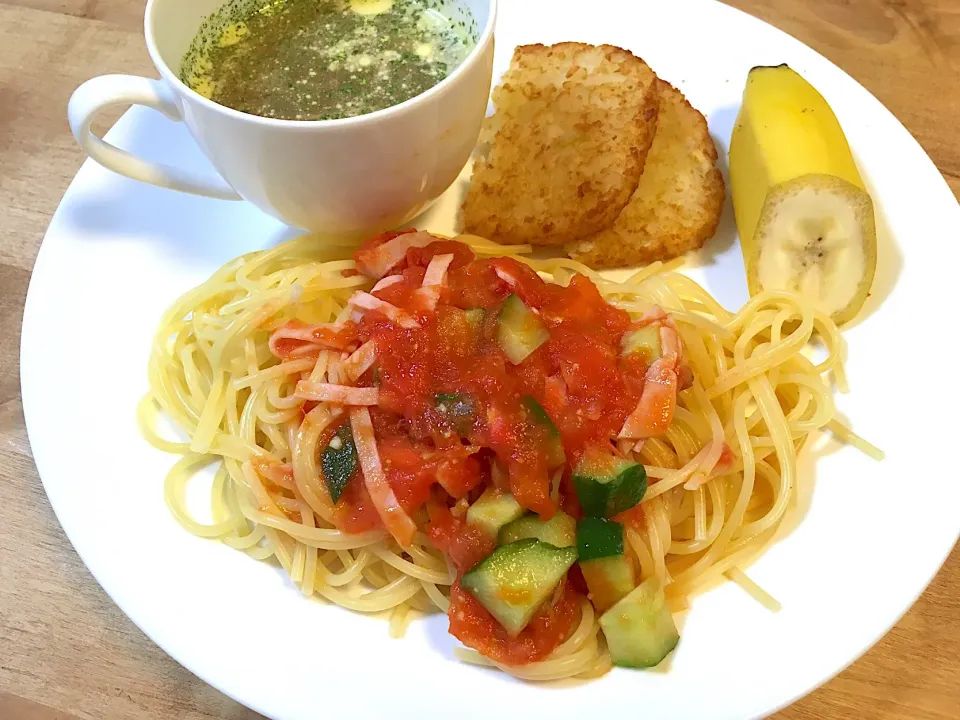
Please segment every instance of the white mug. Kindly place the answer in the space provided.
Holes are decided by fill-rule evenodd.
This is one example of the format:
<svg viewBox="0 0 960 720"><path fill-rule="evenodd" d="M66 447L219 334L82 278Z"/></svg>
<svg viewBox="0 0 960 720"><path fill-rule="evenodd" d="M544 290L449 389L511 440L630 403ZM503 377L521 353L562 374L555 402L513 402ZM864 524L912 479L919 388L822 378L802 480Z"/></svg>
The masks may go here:
<svg viewBox="0 0 960 720"><path fill-rule="evenodd" d="M68 109L69 123L77 140L88 156L103 166L131 178L167 188L215 198L250 201L264 211L292 225L333 236L358 237L402 225L422 211L451 185L466 163L476 143L490 93L497 0L460 0L482 30L471 53L449 76L425 92L396 106L361 116L337 120L297 121L263 118L222 106L196 93L179 80L180 63L206 16L224 4L224 0L148 0L145 13L145 34L148 51L162 78L158 81L129 75L105 75L86 81L72 94ZM102 109L120 105L143 105L159 111L172 120L183 122L223 180L215 183L182 169L147 161L111 145L90 132L91 121Z"/></svg>

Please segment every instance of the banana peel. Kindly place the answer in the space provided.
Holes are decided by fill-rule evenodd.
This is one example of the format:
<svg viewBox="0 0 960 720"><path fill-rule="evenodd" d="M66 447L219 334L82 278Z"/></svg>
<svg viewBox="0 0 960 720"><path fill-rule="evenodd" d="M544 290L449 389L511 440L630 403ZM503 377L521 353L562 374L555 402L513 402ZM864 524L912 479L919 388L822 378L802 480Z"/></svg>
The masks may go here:
<svg viewBox="0 0 960 720"><path fill-rule="evenodd" d="M730 147L731 189L750 295L766 290L794 290L808 299L840 325L851 320L863 306L873 281L878 257L873 204L858 171L845 136L835 114L817 90L788 66L756 67L750 71Z"/></svg>

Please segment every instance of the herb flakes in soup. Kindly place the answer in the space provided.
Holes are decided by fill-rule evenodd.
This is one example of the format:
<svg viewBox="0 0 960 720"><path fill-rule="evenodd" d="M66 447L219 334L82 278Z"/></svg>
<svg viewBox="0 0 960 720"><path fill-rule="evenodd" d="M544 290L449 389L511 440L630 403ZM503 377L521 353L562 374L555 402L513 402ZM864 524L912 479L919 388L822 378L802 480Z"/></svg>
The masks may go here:
<svg viewBox="0 0 960 720"><path fill-rule="evenodd" d="M320 120L352 117L387 108L414 97L440 82L466 58L478 39L475 22L463 5L447 0L234 0L206 19L181 63L180 79L197 92L224 106L259 116L291 120Z"/></svg>

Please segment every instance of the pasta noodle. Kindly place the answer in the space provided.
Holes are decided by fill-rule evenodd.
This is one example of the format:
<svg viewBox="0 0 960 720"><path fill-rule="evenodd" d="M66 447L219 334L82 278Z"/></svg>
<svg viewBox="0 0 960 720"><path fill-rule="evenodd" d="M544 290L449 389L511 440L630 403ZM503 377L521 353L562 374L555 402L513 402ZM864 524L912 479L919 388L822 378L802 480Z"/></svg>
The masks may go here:
<svg viewBox="0 0 960 720"><path fill-rule="evenodd" d="M138 423L145 438L160 450L181 455L165 479L165 500L175 518L189 533L218 540L255 558L279 562L306 597L317 596L362 613L391 610L390 633L398 636L417 610L446 612L455 572L420 529L406 550L382 530L351 534L335 529L332 499L320 483L318 438L345 410L333 402L320 402L304 414L294 392L298 381L336 384L348 370L345 353L326 349L308 357L277 360L268 347L271 333L293 318L309 323L343 323L350 315L353 292L370 289L371 281L352 272L351 250L305 237L228 262L202 285L186 293L164 314L155 337L149 365L150 392L138 406ZM621 450L646 464L651 484L642 502L642 521L627 530L626 545L641 578L659 577L673 609L686 607L691 594L726 575L771 610L778 603L745 575L741 565L768 547L797 493L796 455L822 429L878 459L882 454L836 419L829 378L845 391L842 339L833 323L788 292L767 292L753 298L737 313L729 313L691 279L658 262L618 284L569 259L524 259L530 247L501 247L476 236L458 236L480 256L510 255L529 263L544 279L566 283L577 272L594 280L606 301L638 318L655 302L673 317L694 379L680 394L673 424L663 437L646 439L637 449L621 442ZM518 667L499 665L470 649L459 649L456 656L467 662L498 667L528 681L600 676L612 666L592 605L584 600L577 629L547 659ZM217 466L210 501L211 522L196 518L186 504L186 486L197 470L212 464ZM166 439L157 428L161 411L187 433L189 442ZM802 353L817 341L827 350L816 366Z"/></svg>

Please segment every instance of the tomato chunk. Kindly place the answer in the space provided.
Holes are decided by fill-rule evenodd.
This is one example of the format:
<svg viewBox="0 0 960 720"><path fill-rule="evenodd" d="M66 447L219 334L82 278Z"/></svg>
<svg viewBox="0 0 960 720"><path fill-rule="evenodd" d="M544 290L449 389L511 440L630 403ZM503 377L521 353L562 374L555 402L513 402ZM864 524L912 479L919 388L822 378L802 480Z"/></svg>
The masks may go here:
<svg viewBox="0 0 960 720"><path fill-rule="evenodd" d="M448 508L432 503L428 507L430 522L428 526L428 535L435 546L447 555L460 574L466 572L493 552L496 547L496 538L489 535L481 529L468 524L464 519L453 516Z"/></svg>
<svg viewBox="0 0 960 720"><path fill-rule="evenodd" d="M516 638L511 638L503 627L470 593L462 589L458 582L452 586L450 607L448 613L451 633L467 646L477 650L487 657L506 665L518 666L544 659L551 653L571 634L580 618L581 595L574 590L565 581L555 602L548 601Z"/></svg>

